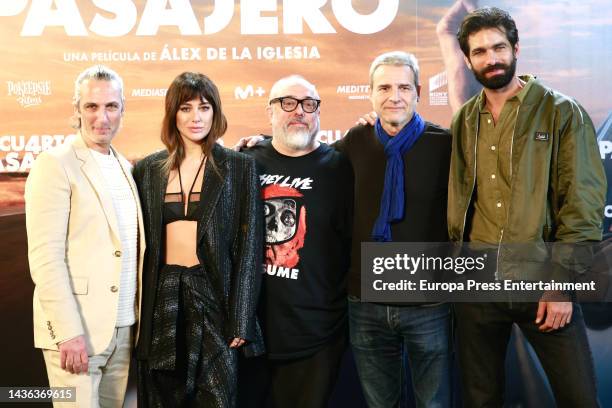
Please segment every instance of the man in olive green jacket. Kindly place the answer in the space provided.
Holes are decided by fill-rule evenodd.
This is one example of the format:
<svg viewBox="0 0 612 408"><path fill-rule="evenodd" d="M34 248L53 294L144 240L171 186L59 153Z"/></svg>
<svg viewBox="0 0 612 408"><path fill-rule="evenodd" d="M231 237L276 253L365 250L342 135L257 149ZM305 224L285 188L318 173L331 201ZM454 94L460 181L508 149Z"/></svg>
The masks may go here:
<svg viewBox="0 0 612 408"><path fill-rule="evenodd" d="M606 189L606 180L599 156L593 124L583 108L570 98L548 88L531 76L515 76L516 58L519 52L518 33L514 22L507 12L494 8L482 8L469 13L464 19L457 35L467 65L485 89L469 101L455 114L451 129L453 139L448 202L448 227L451 240L500 245L496 274L502 279L544 280L542 268L530 268L503 252L503 244L581 243L600 240ZM456 309L464 404L469 407L503 406L505 353L513 322L518 325L535 350L547 375L559 406L585 407L598 406L593 365L580 307L568 299L551 298L547 292L538 303L456 303ZM575 261L567 255L558 255L566 261Z"/></svg>

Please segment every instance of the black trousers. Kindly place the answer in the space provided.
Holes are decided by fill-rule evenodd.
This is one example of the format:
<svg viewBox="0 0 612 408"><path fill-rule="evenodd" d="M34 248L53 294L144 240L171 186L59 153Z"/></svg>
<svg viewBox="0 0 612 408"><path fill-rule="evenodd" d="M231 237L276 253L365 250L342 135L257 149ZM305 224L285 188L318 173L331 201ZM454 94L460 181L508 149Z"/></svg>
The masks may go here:
<svg viewBox="0 0 612 408"><path fill-rule="evenodd" d="M209 278L201 265L187 267L176 265L164 265L161 270L156 296L152 339L149 359L138 361L138 406L142 408L191 407L220 408L231 408L235 406L236 391L237 351L229 348L228 339L223 336L222 328L227 319L215 298Z"/></svg>
<svg viewBox="0 0 612 408"><path fill-rule="evenodd" d="M513 323L517 324L526 338L533 347L546 373L553 391L558 407L586 408L599 406L597 399L596 382L592 357L586 334L583 316L580 306L574 302L571 323L563 328L547 333L540 332L535 322L538 303L456 303L455 307L458 344L458 351L461 374L462 392L465 407L502 407L504 402L504 375L506 351Z"/></svg>
<svg viewBox="0 0 612 408"><path fill-rule="evenodd" d="M347 334L344 329L341 335L337 336L314 354L303 358L284 360L273 360L263 356L247 359L239 356L238 383L238 408L325 408L332 393L337 380L343 355L347 345Z"/></svg>

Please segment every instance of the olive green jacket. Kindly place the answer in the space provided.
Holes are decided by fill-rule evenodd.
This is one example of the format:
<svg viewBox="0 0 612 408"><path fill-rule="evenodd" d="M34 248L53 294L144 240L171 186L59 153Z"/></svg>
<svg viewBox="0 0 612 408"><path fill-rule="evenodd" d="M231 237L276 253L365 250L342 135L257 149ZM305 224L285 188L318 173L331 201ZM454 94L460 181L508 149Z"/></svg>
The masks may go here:
<svg viewBox="0 0 612 408"><path fill-rule="evenodd" d="M583 108L574 100L543 85L533 78L534 82L519 109L512 138L511 156L511 197L507 207L507 221L499 242L516 244L552 242L575 243L590 241L600 241L606 192L606 178L600 157L594 128L591 120ZM451 127L453 137L448 199L448 222L449 236L452 241L461 242L469 234L470 216L475 191L476 171L476 157L479 117L479 101L484 96L482 92L470 99L454 116ZM521 275L519 270L505 269L505 275L510 278L517 278ZM505 261L510 262L517 259L508 253Z"/></svg>

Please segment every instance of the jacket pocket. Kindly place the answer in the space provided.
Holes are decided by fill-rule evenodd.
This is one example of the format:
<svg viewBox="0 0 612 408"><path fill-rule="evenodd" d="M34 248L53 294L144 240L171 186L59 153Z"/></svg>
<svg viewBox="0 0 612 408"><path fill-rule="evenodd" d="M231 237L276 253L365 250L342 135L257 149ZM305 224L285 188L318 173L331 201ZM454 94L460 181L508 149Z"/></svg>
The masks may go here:
<svg viewBox="0 0 612 408"><path fill-rule="evenodd" d="M74 277L72 278L71 279L71 284L73 293L79 295L86 295L88 292L88 278L86 277Z"/></svg>

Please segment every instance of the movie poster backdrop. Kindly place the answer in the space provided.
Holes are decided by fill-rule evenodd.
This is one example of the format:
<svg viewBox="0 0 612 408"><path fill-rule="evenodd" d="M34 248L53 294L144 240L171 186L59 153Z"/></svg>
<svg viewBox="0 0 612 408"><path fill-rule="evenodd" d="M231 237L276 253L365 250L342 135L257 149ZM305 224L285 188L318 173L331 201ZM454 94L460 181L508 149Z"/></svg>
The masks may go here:
<svg viewBox="0 0 612 408"><path fill-rule="evenodd" d="M1 337L0 386L46 385L41 353L33 348L31 302L33 288L28 269L22 190L29 170L38 153L76 136L70 125L74 79L85 67L102 63L116 70L124 78L126 107L122 128L112 144L133 162L162 147L159 136L165 92L173 78L183 71L199 71L209 76L219 87L229 127L220 142L230 147L242 136L271 132L264 110L271 85L282 76L299 73L316 85L321 97L321 130L317 138L326 144L340 139L360 115L371 110L368 68L373 58L383 52L400 49L414 53L420 61L422 87L417 111L426 119L448 127L456 104L477 91L467 80L465 84L449 67L463 58L447 48L462 17L474 7L490 5L507 9L517 21L520 39L517 72L535 75L550 86L573 97L585 107L597 129L601 156L608 175L612 169L612 82L609 77L612 58L612 4L607 0L480 1L476 0L138 0L109 1L91 0L13 0L0 2L0 49L3 60L0 69L0 237L0 317L5 335ZM550 391L530 348L517 336L509 353L509 401L524 406L553 406ZM607 304L583 305L598 378L599 394L603 406L612 406L612 312ZM342 380L334 398L339 407L358 386L349 364L342 373L352 379ZM604 233L609 231L612 218L612 198L609 192L605 215Z"/></svg>

